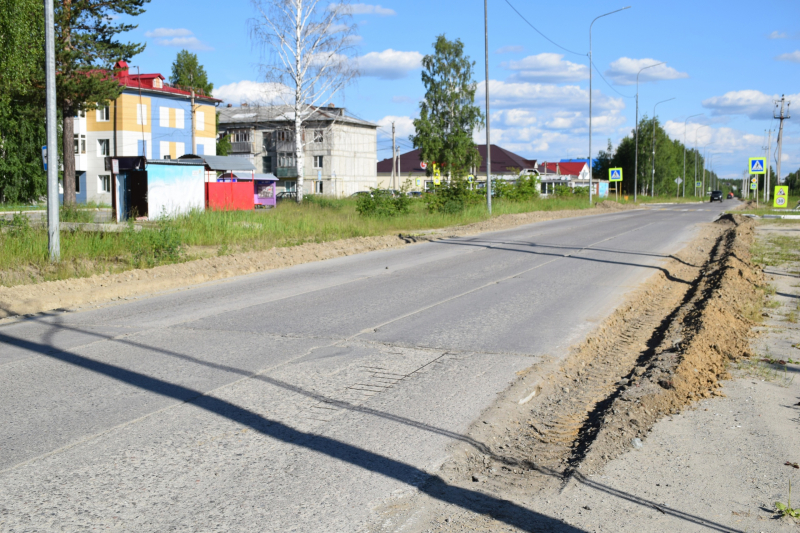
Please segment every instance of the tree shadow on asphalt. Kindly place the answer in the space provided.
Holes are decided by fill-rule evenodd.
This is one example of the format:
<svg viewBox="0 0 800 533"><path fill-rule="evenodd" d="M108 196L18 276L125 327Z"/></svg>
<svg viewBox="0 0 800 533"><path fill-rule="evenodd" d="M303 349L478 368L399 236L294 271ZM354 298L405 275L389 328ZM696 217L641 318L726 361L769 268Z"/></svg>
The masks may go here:
<svg viewBox="0 0 800 533"><path fill-rule="evenodd" d="M73 365L178 401L191 404L281 441L306 448L416 487L421 492L435 499L476 513L488 515L501 522L528 531L542 530L564 533L583 531L559 520L528 509L518 504L482 492L451 485L439 476L430 474L413 466L322 435L303 432L226 401L207 395L203 392L85 357L41 343L24 340L0 333L0 344L10 344ZM529 461L520 461L495 454L488 446L467 436L393 414L333 399L276 379L233 367L202 360L188 355L59 324L50 324L56 328L88 333L101 339L154 351L172 357L258 380L344 409L382 418L441 435L472 445L478 451L510 466L522 467L564 482L573 479L594 489L639 505L656 509L665 514L718 531L729 533L741 533L737 530L624 492L591 480L574 471L568 476L560 472L544 468Z"/></svg>

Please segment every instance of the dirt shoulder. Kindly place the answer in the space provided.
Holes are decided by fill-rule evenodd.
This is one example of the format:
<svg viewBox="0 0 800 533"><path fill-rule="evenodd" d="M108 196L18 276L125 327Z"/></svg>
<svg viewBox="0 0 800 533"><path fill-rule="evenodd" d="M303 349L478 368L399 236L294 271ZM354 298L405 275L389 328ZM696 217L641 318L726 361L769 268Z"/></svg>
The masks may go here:
<svg viewBox="0 0 800 533"><path fill-rule="evenodd" d="M755 236L755 222L744 217L728 215L705 230L610 317L561 364L530 369L471 428L464 442L455 444L439 475L449 484L494 495L532 513L487 509L485 513L466 512L461 504L445 504L421 493L386 503L370 531L537 531L537 514L562 519L564 531L690 531L710 529L721 531L798 531L792 519L775 519L774 501L787 501L788 476L800 479L786 461L797 462L798 388L790 373L800 371L800 366L788 365L784 375L757 366L763 350L751 342L761 318L765 292L770 292L763 272L750 261L750 249ZM796 332L782 332L784 345ZM742 379L721 383L732 374Z"/></svg>
<svg viewBox="0 0 800 533"><path fill-rule="evenodd" d="M138 269L119 273L9 287L0 287L0 318L38 313L58 309L69 309L127 298L140 297L231 277L269 270L284 268L299 264L391 248L396 248L422 241L505 229L521 225L550 220L600 214L633 209L637 207L604 201L594 208L582 210L542 211L500 216L474 224L410 234L354 238L322 243L308 243L303 245L213 257L147 269Z"/></svg>

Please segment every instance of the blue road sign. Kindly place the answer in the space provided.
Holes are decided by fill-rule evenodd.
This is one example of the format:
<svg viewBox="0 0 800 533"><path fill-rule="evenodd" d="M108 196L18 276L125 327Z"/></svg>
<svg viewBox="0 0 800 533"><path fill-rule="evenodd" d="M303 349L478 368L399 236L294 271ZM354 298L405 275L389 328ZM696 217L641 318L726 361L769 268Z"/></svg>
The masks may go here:
<svg viewBox="0 0 800 533"><path fill-rule="evenodd" d="M610 169L609 170L609 181L613 182L622 181L622 169L620 168L612 168Z"/></svg>
<svg viewBox="0 0 800 533"><path fill-rule="evenodd" d="M765 158L749 158L749 174L765 174L766 162Z"/></svg>

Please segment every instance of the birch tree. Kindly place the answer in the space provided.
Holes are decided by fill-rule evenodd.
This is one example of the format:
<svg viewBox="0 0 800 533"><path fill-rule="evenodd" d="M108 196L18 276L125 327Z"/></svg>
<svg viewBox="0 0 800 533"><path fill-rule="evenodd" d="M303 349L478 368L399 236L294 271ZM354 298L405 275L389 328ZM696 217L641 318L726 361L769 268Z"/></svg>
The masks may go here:
<svg viewBox="0 0 800 533"><path fill-rule="evenodd" d="M267 80L287 86L291 95L285 103L292 108L291 118L294 124L295 160L297 171L297 202L301 204L303 197L304 173L304 146L306 142L302 131L305 121L313 119L314 111L340 91L356 77L354 37L357 28L352 22L350 0L334 4L321 0L251 0L258 14L250 22L251 35L255 43L261 47L263 61L261 68Z"/></svg>

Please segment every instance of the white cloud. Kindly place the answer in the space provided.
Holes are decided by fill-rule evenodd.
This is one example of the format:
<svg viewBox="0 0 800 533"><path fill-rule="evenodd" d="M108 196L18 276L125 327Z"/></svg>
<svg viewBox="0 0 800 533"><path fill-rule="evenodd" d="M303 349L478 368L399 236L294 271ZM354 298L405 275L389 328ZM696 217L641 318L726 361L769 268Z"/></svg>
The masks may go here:
<svg viewBox="0 0 800 533"><path fill-rule="evenodd" d="M415 134L415 128L413 122L413 118L408 116L391 116L386 116L377 121L377 123L384 131L379 131L379 136L391 138L391 130L392 122L395 121L395 133L397 138L403 140L407 140L409 136ZM406 150L401 149L400 151L405 152Z"/></svg>
<svg viewBox="0 0 800 533"><path fill-rule="evenodd" d="M231 104L249 103L266 105L276 103L288 102L293 95L291 89L284 85L276 83L267 83L245 80L229 84L214 89L213 96Z"/></svg>
<svg viewBox="0 0 800 533"><path fill-rule="evenodd" d="M190 30L183 28L159 28L145 33L146 37L155 39L156 44L163 46L167 46L180 47L190 50L209 51L214 49L207 45L194 36Z"/></svg>
<svg viewBox="0 0 800 533"><path fill-rule="evenodd" d="M374 14L382 16L392 16L397 14L393 9L383 7L379 5L374 5L359 3L358 3L345 6L348 12L353 15L361 15ZM331 4L328 10L332 10L339 6L339 4Z"/></svg>
<svg viewBox="0 0 800 533"><path fill-rule="evenodd" d="M512 45L506 46L500 48L495 51L496 54L517 53L520 53L524 51L524 47L520 45Z"/></svg>
<svg viewBox="0 0 800 533"><path fill-rule="evenodd" d="M187 29L183 28L158 28L151 31L146 32L145 36L149 38L179 37L192 36L193 32Z"/></svg>
<svg viewBox="0 0 800 533"><path fill-rule="evenodd" d="M400 95L402 96L393 96L391 100L394 103L408 103L414 101L410 97Z"/></svg>
<svg viewBox="0 0 800 533"><path fill-rule="evenodd" d="M768 36L769 39L786 39L790 37L784 32L780 32L776 30L776 31L771 32Z"/></svg>
<svg viewBox="0 0 800 533"><path fill-rule="evenodd" d="M543 53L537 55L529 56L517 61L504 62L501 67L514 71L509 80L536 81L552 83L574 82L589 78L588 66L563 60L564 55L552 53Z"/></svg>
<svg viewBox="0 0 800 533"><path fill-rule="evenodd" d="M789 53L785 53L780 55L776 57L776 60L783 61L787 61L796 63L800 63L800 50Z"/></svg>
<svg viewBox="0 0 800 533"><path fill-rule="evenodd" d="M370 52L358 59L358 67L363 76L377 77L384 79L398 79L407 76L410 71L421 68L422 54L415 51L397 51L390 49L379 52Z"/></svg>
<svg viewBox="0 0 800 533"><path fill-rule="evenodd" d="M617 85L631 85L635 84L637 75L642 68L659 63L659 61L651 58L635 59L623 57L611 63L610 68L606 70L605 75L611 78ZM681 79L690 77L687 73L680 72L675 69L664 64L643 70L639 76L639 82Z"/></svg>
<svg viewBox="0 0 800 533"><path fill-rule="evenodd" d="M562 111L588 111L588 90L575 85L560 86L544 84L506 82L495 80L491 80L491 105L497 109L512 109L537 108L558 109ZM596 91L593 100L593 108L598 111L621 111L625 106L621 98L613 98ZM476 100L481 101L485 93L485 82L479 82L476 94Z"/></svg>
<svg viewBox="0 0 800 533"><path fill-rule="evenodd" d="M707 99L702 102L703 107L711 110L712 114L720 116L727 115L745 115L754 120L763 119L771 119L774 102L780 98L778 95L768 95L756 90L743 90L739 91L731 91L721 96L717 96ZM794 95L786 95L787 100L794 101L800 99L800 94Z"/></svg>

